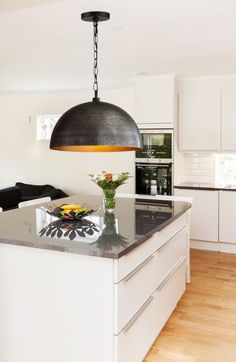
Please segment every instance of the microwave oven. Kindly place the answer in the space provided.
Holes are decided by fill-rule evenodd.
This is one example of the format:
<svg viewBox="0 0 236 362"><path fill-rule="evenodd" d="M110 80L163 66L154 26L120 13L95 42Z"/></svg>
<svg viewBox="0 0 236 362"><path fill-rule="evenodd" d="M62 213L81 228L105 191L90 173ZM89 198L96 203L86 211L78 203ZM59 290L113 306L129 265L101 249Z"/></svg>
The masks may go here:
<svg viewBox="0 0 236 362"><path fill-rule="evenodd" d="M144 130L140 130L143 146L142 150L136 150L135 162L156 163L171 163L173 159L173 130L167 129L150 130L150 129L146 130L142 129Z"/></svg>

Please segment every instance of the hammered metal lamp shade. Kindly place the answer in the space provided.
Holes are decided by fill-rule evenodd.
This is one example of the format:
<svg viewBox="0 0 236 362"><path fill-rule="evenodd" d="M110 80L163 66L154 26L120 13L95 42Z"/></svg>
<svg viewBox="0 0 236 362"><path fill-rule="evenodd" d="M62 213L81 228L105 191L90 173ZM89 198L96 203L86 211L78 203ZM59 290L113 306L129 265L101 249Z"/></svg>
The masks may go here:
<svg viewBox="0 0 236 362"><path fill-rule="evenodd" d="M122 109L110 103L101 102L98 96L98 22L109 20L110 16L109 12L94 11L81 13L81 20L89 22L93 22L93 51L94 49L93 68L94 81L93 83L94 97L92 102L83 103L72 108L62 115L55 127L52 134L50 144L50 148L54 150L66 151L89 152L109 152L130 151L142 148L141 136L137 126L129 114Z"/></svg>
<svg viewBox="0 0 236 362"><path fill-rule="evenodd" d="M136 124L129 114L119 107L109 103L98 101L94 101L78 105L70 109L60 117L52 133L50 144L50 149L64 151L91 152L115 152L136 150L142 148L142 145L140 133Z"/></svg>

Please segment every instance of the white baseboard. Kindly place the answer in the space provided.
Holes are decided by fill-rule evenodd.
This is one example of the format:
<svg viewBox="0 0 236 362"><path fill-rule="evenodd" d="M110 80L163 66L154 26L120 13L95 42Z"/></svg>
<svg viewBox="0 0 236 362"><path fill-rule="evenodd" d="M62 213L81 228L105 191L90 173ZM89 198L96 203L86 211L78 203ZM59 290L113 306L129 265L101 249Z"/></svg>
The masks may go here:
<svg viewBox="0 0 236 362"><path fill-rule="evenodd" d="M213 242L203 241L195 240L191 240L190 243L190 247L193 249L198 249L205 250L222 252L227 253L235 253L236 255L236 244L231 243Z"/></svg>
<svg viewBox="0 0 236 362"><path fill-rule="evenodd" d="M211 242L203 241L191 240L190 243L190 247L193 249L209 250L212 251L220 251L220 247L218 242Z"/></svg>
<svg viewBox="0 0 236 362"><path fill-rule="evenodd" d="M235 253L236 255L236 244L228 243L219 243L220 245L220 252L229 253Z"/></svg>

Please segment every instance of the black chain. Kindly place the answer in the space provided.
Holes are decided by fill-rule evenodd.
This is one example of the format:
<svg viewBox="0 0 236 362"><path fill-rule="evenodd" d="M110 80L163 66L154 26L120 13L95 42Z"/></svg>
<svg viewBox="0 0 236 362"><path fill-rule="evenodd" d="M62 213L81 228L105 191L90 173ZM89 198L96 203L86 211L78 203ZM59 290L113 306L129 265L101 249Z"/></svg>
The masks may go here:
<svg viewBox="0 0 236 362"><path fill-rule="evenodd" d="M93 23L94 37L93 35L94 49L94 65L93 69L94 81L93 85L94 95L94 100L98 100L98 79L97 81L98 75L98 25L97 21L94 21Z"/></svg>

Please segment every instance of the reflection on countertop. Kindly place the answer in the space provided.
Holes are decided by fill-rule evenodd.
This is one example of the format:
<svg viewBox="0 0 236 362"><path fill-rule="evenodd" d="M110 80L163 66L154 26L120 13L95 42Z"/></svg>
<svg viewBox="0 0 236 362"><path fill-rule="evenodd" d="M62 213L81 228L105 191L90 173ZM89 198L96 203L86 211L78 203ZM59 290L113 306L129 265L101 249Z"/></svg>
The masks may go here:
<svg viewBox="0 0 236 362"><path fill-rule="evenodd" d="M116 200L116 208L114 214L108 214L103 212L102 205L102 197L87 195L80 195L58 200L52 202L56 207L64 203L78 203L93 209L100 209L93 214L86 217L81 223L75 224L54 219L43 210L35 205L2 213L0 217L0 243L11 244L51 250L109 258L119 258L137 247L156 232L161 230L172 222L192 206L185 202L164 201L147 199L139 199L118 197ZM52 203L44 205L45 208L49 207Z"/></svg>

